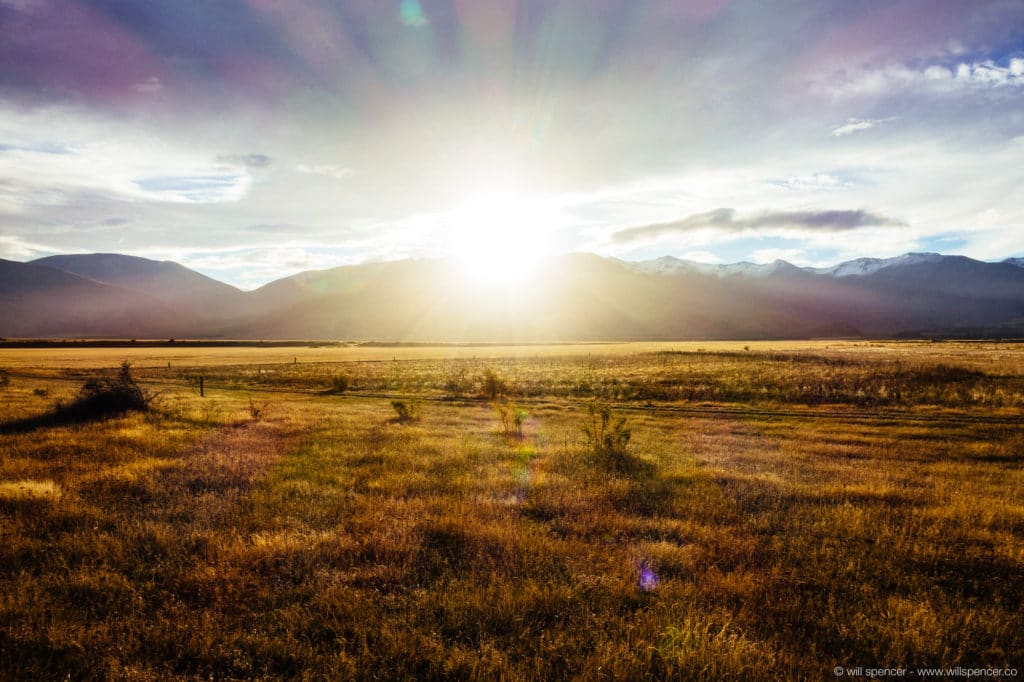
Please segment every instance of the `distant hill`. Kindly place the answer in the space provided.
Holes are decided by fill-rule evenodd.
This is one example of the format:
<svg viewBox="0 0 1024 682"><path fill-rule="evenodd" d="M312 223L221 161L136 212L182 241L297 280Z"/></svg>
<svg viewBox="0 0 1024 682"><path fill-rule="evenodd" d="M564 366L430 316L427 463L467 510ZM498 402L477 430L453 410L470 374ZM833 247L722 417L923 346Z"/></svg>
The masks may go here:
<svg viewBox="0 0 1024 682"><path fill-rule="evenodd" d="M37 264L0 260L0 336L6 337L163 336L172 325L175 310L162 302L141 292L105 284L65 271Z"/></svg>
<svg viewBox="0 0 1024 682"><path fill-rule="evenodd" d="M34 260L32 264L63 270L101 283L144 293L167 304L189 309L198 316L214 317L229 313L235 306L244 305L245 296L241 290L170 261L156 261L139 257L110 253L58 255Z"/></svg>
<svg viewBox="0 0 1024 682"><path fill-rule="evenodd" d="M548 268L512 289L497 289L464 279L450 261L412 260L357 265L299 273L247 293L171 262L160 262L116 254L52 256L30 263L0 262L0 337L55 336L377 340L398 341L524 341L802 338L843 336L986 335L1024 335L1024 268L1018 258L992 264L958 256L912 254L886 259L858 259L826 268L800 268L789 263L708 265L666 257L642 263L574 253L551 260Z"/></svg>

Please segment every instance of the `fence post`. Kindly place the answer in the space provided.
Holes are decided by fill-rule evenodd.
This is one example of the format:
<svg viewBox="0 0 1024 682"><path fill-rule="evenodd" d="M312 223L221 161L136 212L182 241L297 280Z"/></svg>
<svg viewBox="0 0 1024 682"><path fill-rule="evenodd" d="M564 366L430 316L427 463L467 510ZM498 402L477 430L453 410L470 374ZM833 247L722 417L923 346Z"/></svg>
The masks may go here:
<svg viewBox="0 0 1024 682"><path fill-rule="evenodd" d="M200 396L204 398L204 377L200 375L199 380Z"/></svg>

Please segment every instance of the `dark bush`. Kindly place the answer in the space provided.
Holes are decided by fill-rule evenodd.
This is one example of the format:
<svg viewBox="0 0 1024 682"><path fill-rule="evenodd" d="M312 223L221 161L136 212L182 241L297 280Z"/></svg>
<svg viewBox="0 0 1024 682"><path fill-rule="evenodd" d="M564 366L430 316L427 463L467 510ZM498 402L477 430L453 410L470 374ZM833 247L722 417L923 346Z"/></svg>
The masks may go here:
<svg viewBox="0 0 1024 682"><path fill-rule="evenodd" d="M405 423L419 420L419 403L416 401L394 400L390 403L397 416L392 420L399 423Z"/></svg>
<svg viewBox="0 0 1024 682"><path fill-rule="evenodd" d="M58 401L51 411L43 414L0 424L0 433L18 433L40 428L60 426L103 419L124 414L130 411L148 411L156 395L143 389L131 374L130 365L126 360L121 366L116 375L88 381L74 400L66 404ZM43 388L34 390L35 395L45 396L49 390Z"/></svg>
<svg viewBox="0 0 1024 682"><path fill-rule="evenodd" d="M105 377L88 381L82 388L78 397L70 403L65 405L58 404L56 412L66 416L82 419L101 418L126 413L130 411L148 411L155 395L143 389L132 375L130 362L124 361L114 377Z"/></svg>
<svg viewBox="0 0 1024 682"><path fill-rule="evenodd" d="M507 388L506 382L498 373L493 370L488 368L484 373L482 377L482 393L485 398L491 401L495 400L506 392Z"/></svg>
<svg viewBox="0 0 1024 682"><path fill-rule="evenodd" d="M331 382L330 393L339 394L346 392L349 388L351 384L351 380L347 374L342 374L332 377Z"/></svg>

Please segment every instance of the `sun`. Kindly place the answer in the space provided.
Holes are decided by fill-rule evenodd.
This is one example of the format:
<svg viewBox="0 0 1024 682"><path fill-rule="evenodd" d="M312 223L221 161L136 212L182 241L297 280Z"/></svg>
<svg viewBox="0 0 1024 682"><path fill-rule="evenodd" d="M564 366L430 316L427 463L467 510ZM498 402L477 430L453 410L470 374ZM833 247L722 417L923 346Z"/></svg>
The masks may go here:
<svg viewBox="0 0 1024 682"><path fill-rule="evenodd" d="M506 192L486 192L477 195L448 215L449 241L449 252L457 262L462 273L476 283L495 286L508 286L526 284L535 276L540 265L550 254L550 235L557 217L543 203L524 196Z"/></svg>

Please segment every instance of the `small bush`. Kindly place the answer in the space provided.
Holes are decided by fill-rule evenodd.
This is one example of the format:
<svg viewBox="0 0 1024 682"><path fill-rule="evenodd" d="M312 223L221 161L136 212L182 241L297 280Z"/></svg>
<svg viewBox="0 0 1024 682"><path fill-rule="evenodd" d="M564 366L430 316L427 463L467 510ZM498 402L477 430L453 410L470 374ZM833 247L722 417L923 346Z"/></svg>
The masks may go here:
<svg viewBox="0 0 1024 682"><path fill-rule="evenodd" d="M482 377L482 394L488 400L493 401L505 393L507 389L507 385L504 379L496 372L489 368L484 373Z"/></svg>
<svg viewBox="0 0 1024 682"><path fill-rule="evenodd" d="M33 389L33 395L44 398L49 396L49 389L44 387L38 387Z"/></svg>
<svg viewBox="0 0 1024 682"><path fill-rule="evenodd" d="M346 374L341 374L332 377L331 382L330 393L339 394L346 392L351 385L350 377Z"/></svg>
<svg viewBox="0 0 1024 682"><path fill-rule="evenodd" d="M222 420L225 410L224 406L219 401L206 399L201 402L199 422L209 425L220 422Z"/></svg>
<svg viewBox="0 0 1024 682"><path fill-rule="evenodd" d="M523 426L524 421L528 416L527 412L512 402L506 402L502 403L494 403L493 406L500 419L502 427L501 434L507 438L521 439L524 437Z"/></svg>
<svg viewBox="0 0 1024 682"><path fill-rule="evenodd" d="M124 361L115 376L102 378L88 381L82 388L78 397L68 405L57 405L57 411L69 417L75 417L84 419L99 418L121 414L131 411L148 411L156 395L144 390L132 375L130 362Z"/></svg>
<svg viewBox="0 0 1024 682"><path fill-rule="evenodd" d="M417 401L394 400L390 403L397 416L393 421L401 423L405 423L419 420L420 415L419 404Z"/></svg>
<svg viewBox="0 0 1024 682"><path fill-rule="evenodd" d="M654 472L651 464L627 452L627 447L631 437L631 430L626 427L626 418L616 417L609 405L598 403L590 403L582 426L594 464L605 471L630 476L648 476Z"/></svg>
<svg viewBox="0 0 1024 682"><path fill-rule="evenodd" d="M626 421L624 417L614 418L611 407L605 404L595 403L590 403L582 428L590 446L595 453L624 452L631 436L631 431L625 427Z"/></svg>
<svg viewBox="0 0 1024 682"><path fill-rule="evenodd" d="M461 398L468 389L466 377L466 369L460 366L456 366L447 369L445 373L444 386L443 386L446 397L453 398Z"/></svg>
<svg viewBox="0 0 1024 682"><path fill-rule="evenodd" d="M4 373L0 371L0 388L6 388L10 383L10 378Z"/></svg>
<svg viewBox="0 0 1024 682"><path fill-rule="evenodd" d="M261 419L270 403L268 401L261 404L255 402L250 394L248 397L248 411L253 422L257 422Z"/></svg>

